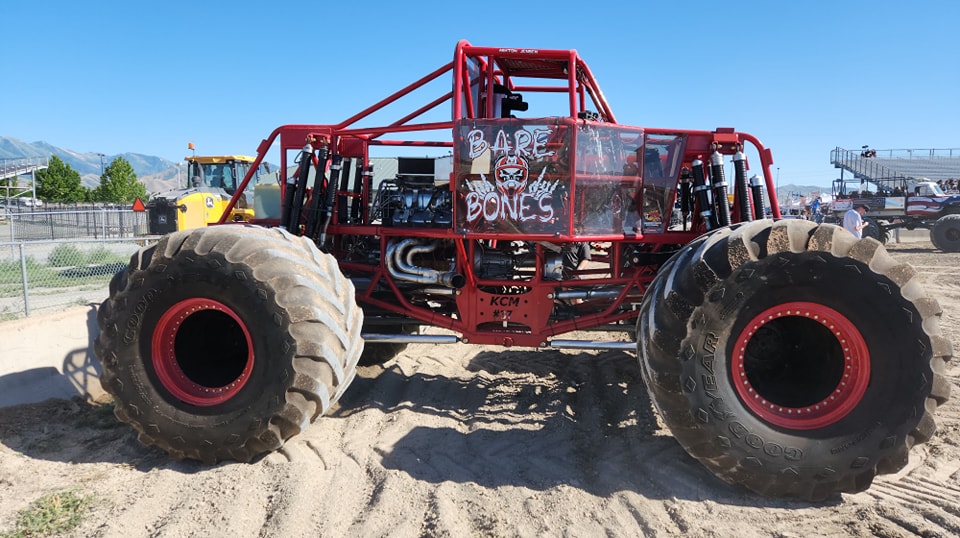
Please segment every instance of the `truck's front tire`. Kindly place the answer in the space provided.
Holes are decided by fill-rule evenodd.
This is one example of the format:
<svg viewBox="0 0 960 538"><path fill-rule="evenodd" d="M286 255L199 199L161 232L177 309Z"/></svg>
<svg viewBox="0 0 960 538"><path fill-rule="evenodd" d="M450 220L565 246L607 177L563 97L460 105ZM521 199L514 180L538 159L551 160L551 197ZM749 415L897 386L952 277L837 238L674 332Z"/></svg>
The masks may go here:
<svg viewBox="0 0 960 538"><path fill-rule="evenodd" d="M950 214L942 217L935 222L933 227L930 232L931 240L935 247L946 252L960 252L960 214Z"/></svg>
<svg viewBox="0 0 960 538"><path fill-rule="evenodd" d="M687 451L725 481L744 486L760 494L821 500L837 493L866 490L875 475L894 472L906 465L909 448L928 439L936 429L931 412L949 396L949 385L942 374L952 346L939 332L939 305L924 295L911 267L896 263L874 239L855 239L842 228L799 221L758 221L729 229L723 229L689 244L660 271L644 298L638 326L640 361L652 400L672 432Z"/></svg>
<svg viewBox="0 0 960 538"><path fill-rule="evenodd" d="M862 232L862 237L867 237L872 238L884 244L888 243L888 231L883 228L880 221L872 218L863 218L866 225Z"/></svg>
<svg viewBox="0 0 960 538"><path fill-rule="evenodd" d="M94 347L103 368L101 384L114 397L117 418L134 426L144 444L158 446L177 458L195 459L210 463L226 459L247 461L276 448L330 409L351 382L363 347L360 332L362 313L355 303L352 283L341 274L335 259L318 251L312 243L282 231L230 225L172 233L133 256L129 267L111 282L111 294L98 311L100 333Z"/></svg>

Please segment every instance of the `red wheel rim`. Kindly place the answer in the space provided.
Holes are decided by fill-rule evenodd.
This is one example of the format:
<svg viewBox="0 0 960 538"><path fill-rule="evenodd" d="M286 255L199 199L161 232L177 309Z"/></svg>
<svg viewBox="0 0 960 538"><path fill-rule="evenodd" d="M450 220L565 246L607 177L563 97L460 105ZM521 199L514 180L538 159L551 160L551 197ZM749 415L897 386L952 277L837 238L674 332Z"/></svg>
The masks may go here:
<svg viewBox="0 0 960 538"><path fill-rule="evenodd" d="M205 298L191 298L175 304L162 315L153 332L151 352L152 365L161 384L171 395L181 401L192 405L205 407L221 404L236 396L248 381L253 367L253 348L251 336L245 324L233 310L220 302ZM196 380L186 373L180 360L187 360L178 353L178 343L177 338L184 326L197 319L197 314L211 311L227 317L228 323L232 323L241 330L245 343L245 352L233 358L237 372L227 383L212 383ZM209 334L210 339L216 339L216 334Z"/></svg>
<svg viewBox="0 0 960 538"><path fill-rule="evenodd" d="M734 346L732 373L735 388L743 403L760 418L777 426L798 430L808 430L825 427L840 420L856 408L866 391L870 377L870 359L867 344L860 333L850 320L835 310L820 304L807 302L789 302L770 308L753 318L741 333ZM804 318L818 323L836 339L842 352L843 367L839 380L820 401L794 407L771 402L771 396L751 382L746 361L747 349L751 339L766 324L791 317Z"/></svg>

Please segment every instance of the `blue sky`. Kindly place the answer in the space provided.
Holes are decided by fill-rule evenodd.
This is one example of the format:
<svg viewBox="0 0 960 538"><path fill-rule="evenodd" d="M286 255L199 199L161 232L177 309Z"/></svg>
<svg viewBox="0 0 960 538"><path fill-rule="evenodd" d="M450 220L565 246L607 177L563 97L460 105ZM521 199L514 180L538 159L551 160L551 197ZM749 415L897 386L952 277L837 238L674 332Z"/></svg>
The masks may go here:
<svg viewBox="0 0 960 538"><path fill-rule="evenodd" d="M2 8L3 40L0 49L0 134L31 142L41 140L80 152L141 153L178 161L188 154L187 142L195 142L198 154L254 153L259 142L277 126L290 123L336 123L451 60L454 46L462 38L480 46L578 50L597 78L620 123L642 126L699 129L729 126L758 136L773 152L781 183L828 185L839 173L828 162L832 148L960 148L960 1L737 2L533 2L214 2L169 0L162 2L29 2L8 0Z"/></svg>

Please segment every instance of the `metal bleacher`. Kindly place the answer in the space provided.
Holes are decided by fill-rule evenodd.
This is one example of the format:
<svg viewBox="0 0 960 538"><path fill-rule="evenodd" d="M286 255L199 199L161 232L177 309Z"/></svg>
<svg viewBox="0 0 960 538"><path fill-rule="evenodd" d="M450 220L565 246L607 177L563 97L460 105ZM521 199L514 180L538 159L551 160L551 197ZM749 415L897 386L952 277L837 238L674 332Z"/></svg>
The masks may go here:
<svg viewBox="0 0 960 538"><path fill-rule="evenodd" d="M932 181L955 179L960 178L960 149L906 149L874 150L866 148L853 151L838 147L831 151L831 162L835 167L853 173L854 177L870 181L909 178L926 178Z"/></svg>
<svg viewBox="0 0 960 538"><path fill-rule="evenodd" d="M38 170L44 169L48 168L49 161L47 157L24 157L26 158L0 159L0 180L2 180L17 176L32 174Z"/></svg>
<svg viewBox="0 0 960 538"><path fill-rule="evenodd" d="M29 195L35 198L35 191L36 181L30 181L27 187L18 186L18 179L8 180L12 178L29 175L35 179L36 171L49 168L49 157L25 157L23 158L6 158L0 159L0 196L3 200L4 212L9 211L8 206L12 198L17 198Z"/></svg>

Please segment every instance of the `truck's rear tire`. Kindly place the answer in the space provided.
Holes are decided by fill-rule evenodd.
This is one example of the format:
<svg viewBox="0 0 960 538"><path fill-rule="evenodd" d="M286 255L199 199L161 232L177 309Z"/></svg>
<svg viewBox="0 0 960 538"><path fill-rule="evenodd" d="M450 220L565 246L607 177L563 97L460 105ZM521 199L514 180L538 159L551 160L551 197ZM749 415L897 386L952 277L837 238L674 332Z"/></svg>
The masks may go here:
<svg viewBox="0 0 960 538"><path fill-rule="evenodd" d="M935 247L945 252L960 252L960 214L950 214L942 217L935 222L933 227L930 232L931 240Z"/></svg>
<svg viewBox="0 0 960 538"><path fill-rule="evenodd" d="M764 220L718 231L692 242L663 267L645 295L638 324L640 362L652 401L680 444L720 478L764 495L820 500L838 493L866 490L876 474L893 473L906 465L909 448L930 438L936 428L931 412L949 397L949 384L942 375L953 348L939 330L940 305L924 295L912 267L898 263L873 239L857 240L840 227L793 220L776 222Z"/></svg>
<svg viewBox="0 0 960 538"><path fill-rule="evenodd" d="M277 448L330 409L353 379L363 344L360 335L362 312L355 303L352 283L341 274L334 258L318 251L312 243L279 230L230 225L176 232L161 239L157 245L142 249L131 258L130 266L111 283L113 290L98 312L100 332L94 347L103 368L101 384L114 398L117 418L134 426L142 443L158 446L177 458L195 459L210 463L226 459L248 461Z"/></svg>

